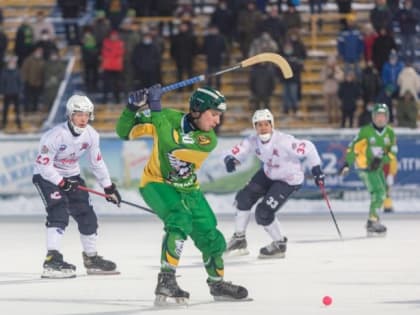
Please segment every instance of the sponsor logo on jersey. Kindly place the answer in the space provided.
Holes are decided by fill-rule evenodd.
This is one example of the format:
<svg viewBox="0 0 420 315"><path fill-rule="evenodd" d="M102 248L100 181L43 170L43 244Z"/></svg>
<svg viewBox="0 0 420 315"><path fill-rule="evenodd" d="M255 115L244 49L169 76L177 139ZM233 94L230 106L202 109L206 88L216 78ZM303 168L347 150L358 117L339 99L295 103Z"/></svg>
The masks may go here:
<svg viewBox="0 0 420 315"><path fill-rule="evenodd" d="M61 199L62 197L59 191L56 191L50 194L50 199L57 200Z"/></svg>
<svg viewBox="0 0 420 315"><path fill-rule="evenodd" d="M83 143L80 149L80 151L85 150L88 148L89 144L85 142L86 143Z"/></svg>
<svg viewBox="0 0 420 315"><path fill-rule="evenodd" d="M45 145L43 145L41 149L41 153L44 154L48 153L49 151L48 147Z"/></svg>
<svg viewBox="0 0 420 315"><path fill-rule="evenodd" d="M207 145L211 143L211 141L210 137L203 135L199 135L198 138L198 143L201 145Z"/></svg>
<svg viewBox="0 0 420 315"><path fill-rule="evenodd" d="M63 144L61 146L60 144L59 151L64 151L67 147L67 145Z"/></svg>
<svg viewBox="0 0 420 315"><path fill-rule="evenodd" d="M194 144L194 139L190 136L192 135L186 134L185 133L182 137L182 142L186 144Z"/></svg>

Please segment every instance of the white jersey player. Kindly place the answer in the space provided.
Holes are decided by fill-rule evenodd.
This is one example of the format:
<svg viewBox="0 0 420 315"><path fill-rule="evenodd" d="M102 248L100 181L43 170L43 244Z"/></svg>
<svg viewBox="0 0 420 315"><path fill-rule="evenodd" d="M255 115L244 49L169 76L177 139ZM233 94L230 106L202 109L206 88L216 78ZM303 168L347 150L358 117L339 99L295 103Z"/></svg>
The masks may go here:
<svg viewBox="0 0 420 315"><path fill-rule="evenodd" d="M235 201L237 209L235 219L235 231L226 251L226 255L244 255L248 254L245 232L251 215L251 209L261 197L262 199L256 206L255 214L256 222L264 227L273 240L270 244L260 249L259 258L281 258L285 257L287 238L281 234L278 221L275 214L284 204L293 192L297 191L301 186L304 180L303 161L310 167L317 186L324 183L324 175L320 167L321 161L316 148L311 141L298 139L293 136L274 129L274 121L272 113L266 108L255 112L252 119L256 134L247 137L239 144L233 147L230 152L224 159L227 171L232 172L236 170L236 166L242 162L251 154L255 154L259 160L263 163L263 167L257 171L247 185L236 194Z"/></svg>
<svg viewBox="0 0 420 315"><path fill-rule="evenodd" d="M99 134L88 124L89 120L93 120L94 106L86 96L74 95L69 98L66 108L67 121L56 126L47 132L41 137L38 154L35 163L33 181L45 205L47 214L46 220L47 236L47 255L43 265L43 271L42 278L64 278L75 277L76 266L64 261L61 252L61 240L69 221L69 215L77 222L83 249L82 257L88 274L117 274L115 263L98 256L96 247L97 233L97 218L89 199L88 192L78 189L79 185L85 186L85 182L80 176L80 169L79 160L82 155L87 154L91 170L94 175L108 196L107 200L118 205L121 201L121 197L115 185L111 181L109 173L100 151L99 142Z"/></svg>

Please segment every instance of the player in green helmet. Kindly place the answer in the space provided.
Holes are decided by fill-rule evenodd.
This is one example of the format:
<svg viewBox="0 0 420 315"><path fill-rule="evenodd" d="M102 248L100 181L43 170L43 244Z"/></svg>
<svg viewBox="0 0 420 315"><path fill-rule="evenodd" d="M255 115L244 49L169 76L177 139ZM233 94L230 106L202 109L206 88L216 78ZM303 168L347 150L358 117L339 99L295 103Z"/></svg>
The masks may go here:
<svg viewBox="0 0 420 315"><path fill-rule="evenodd" d="M369 214L366 227L368 235L380 235L386 233L386 227L380 222L378 212L382 209L384 201L386 197L386 185L384 173L382 168L384 164L388 163L395 158L398 150L394 130L388 123L389 119L389 111L387 105L382 103L378 103L374 105L372 113L372 123L364 126L360 129L358 134L348 146L346 156L346 161L340 171L341 175L345 176L349 171L350 165L354 164L360 178L366 186L370 194L371 198Z"/></svg>
<svg viewBox="0 0 420 315"><path fill-rule="evenodd" d="M159 84L148 89L140 90L130 94L127 108L121 114L116 127L117 134L123 139L130 140L146 135L152 136L154 140L152 153L141 178L139 190L146 203L153 209L164 224L165 235L163 239L161 257L161 266L155 293L156 297L155 304L167 304L167 298L174 298L177 303L185 303L189 297L189 293L181 289L176 282L175 274L182 252L184 242L189 236L202 254L203 261L208 275L207 282L214 298L239 300L247 298L248 293L245 288L223 280L224 266L222 255L226 247L224 236L216 227L217 223L216 217L199 187L196 172L217 144L217 138L213 129L219 124L222 113L226 110L225 98L220 92L210 87L202 87L194 91L190 99L190 111L186 113L170 109L161 109L161 99L162 91Z"/></svg>

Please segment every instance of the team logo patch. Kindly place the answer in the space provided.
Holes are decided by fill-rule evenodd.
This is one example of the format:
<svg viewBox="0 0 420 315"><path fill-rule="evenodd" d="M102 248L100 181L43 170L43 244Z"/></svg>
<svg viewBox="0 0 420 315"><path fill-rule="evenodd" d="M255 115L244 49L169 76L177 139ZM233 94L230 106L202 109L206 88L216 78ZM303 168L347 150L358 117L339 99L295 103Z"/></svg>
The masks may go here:
<svg viewBox="0 0 420 315"><path fill-rule="evenodd" d="M48 153L49 151L48 147L45 145L43 145L41 149L41 153L44 154Z"/></svg>
<svg viewBox="0 0 420 315"><path fill-rule="evenodd" d="M60 144L59 151L64 151L67 147L67 145L63 144L61 146Z"/></svg>
<svg viewBox="0 0 420 315"><path fill-rule="evenodd" d="M207 145L211 143L211 139L207 136L202 135L198 136L198 143L201 145Z"/></svg>

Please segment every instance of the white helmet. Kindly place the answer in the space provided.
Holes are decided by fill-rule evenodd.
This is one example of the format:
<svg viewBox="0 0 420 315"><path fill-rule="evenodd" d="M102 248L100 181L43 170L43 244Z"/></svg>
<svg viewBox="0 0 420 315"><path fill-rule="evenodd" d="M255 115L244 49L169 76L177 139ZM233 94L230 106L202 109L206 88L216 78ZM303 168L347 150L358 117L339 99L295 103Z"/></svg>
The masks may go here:
<svg viewBox="0 0 420 315"><path fill-rule="evenodd" d="M269 121L271 124L272 128L274 128L274 118L270 110L268 109L259 109L261 110L256 110L252 118L253 127L255 128L255 124L260 121ZM266 141L270 140L272 134L270 133L268 134L260 134L259 137L262 141L266 142Z"/></svg>
<svg viewBox="0 0 420 315"><path fill-rule="evenodd" d="M74 113L77 112L85 112L89 113L89 120L94 120L94 106L87 96L75 94L68 99L66 106L66 115L68 118L71 126L73 130L76 134L82 134L85 129L85 127L78 127L74 125L71 118Z"/></svg>

